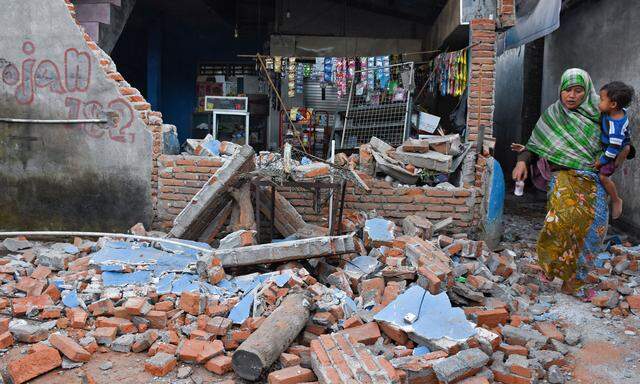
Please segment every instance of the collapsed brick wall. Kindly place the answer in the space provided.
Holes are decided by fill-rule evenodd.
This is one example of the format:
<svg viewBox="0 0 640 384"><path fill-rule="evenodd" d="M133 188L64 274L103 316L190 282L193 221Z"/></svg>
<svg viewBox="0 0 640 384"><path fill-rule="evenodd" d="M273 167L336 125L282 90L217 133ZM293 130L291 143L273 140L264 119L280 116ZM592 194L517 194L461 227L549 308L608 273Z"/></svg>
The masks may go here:
<svg viewBox="0 0 640 384"><path fill-rule="evenodd" d="M140 119L145 123L152 135L152 164L151 187L152 194L151 198L154 209L154 216L153 220L156 221L157 213L158 189L158 157L162 154L163 144L162 126L163 122L161 112L151 110L151 106L137 89L131 86L118 71L111 57L104 52L92 39L86 32L76 17L75 5L69 0L64 0L71 15L82 32L87 45L90 50L98 59L102 70L106 73L108 78L114 81L117 85L120 93L131 105Z"/></svg>
<svg viewBox="0 0 640 384"><path fill-rule="evenodd" d="M169 230L173 225L173 220L216 171L224 164L222 158L185 155L160 155L158 159L158 191L157 214L153 227L162 230Z"/></svg>
<svg viewBox="0 0 640 384"><path fill-rule="evenodd" d="M346 187L345 211L375 211L380 215L400 225L403 218L412 214L425 217L433 221L438 221L449 217L453 217L453 228L466 229L477 225L480 217L478 209L482 200L481 188L457 188L449 190L429 187L413 187L395 188L389 182L360 174L372 190L369 194L350 185ZM183 155L162 155L158 158L159 174L158 214L153 228L167 230L172 227L174 219L212 175L223 165L223 158ZM318 214L313 208L313 193L297 189L279 188L278 191L294 206L307 222L327 226L328 208ZM475 183L480 184L481 178L477 178ZM477 168L485 169L478 164Z"/></svg>
<svg viewBox="0 0 640 384"><path fill-rule="evenodd" d="M462 229L477 226L480 215L477 209L483 197L479 188L462 188L446 189L431 187L395 187L387 181L361 175L371 190L370 194L351 185L346 188L345 203L345 211L367 212L375 210L377 214L395 222L400 225L403 218L409 215L416 215L424 217L434 222L448 218L453 218L453 228ZM326 207L321 213L316 213L313 207L313 192L300 190L282 189L280 191L298 211L307 222L322 225L327 225L328 211ZM334 204L339 204L338 198Z"/></svg>

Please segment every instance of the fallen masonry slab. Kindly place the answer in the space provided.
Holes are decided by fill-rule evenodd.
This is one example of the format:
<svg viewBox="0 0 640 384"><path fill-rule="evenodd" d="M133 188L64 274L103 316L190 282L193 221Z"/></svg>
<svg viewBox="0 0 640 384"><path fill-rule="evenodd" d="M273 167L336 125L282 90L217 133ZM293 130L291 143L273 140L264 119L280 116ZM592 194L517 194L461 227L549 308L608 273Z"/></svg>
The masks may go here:
<svg viewBox="0 0 640 384"><path fill-rule="evenodd" d="M237 186L242 175L253 170L255 166L253 149L249 146L242 146L224 163L193 198L174 220L174 225L170 232L169 236L184 239L197 240L204 231L231 199L231 189Z"/></svg>
<svg viewBox="0 0 640 384"><path fill-rule="evenodd" d="M406 151L401 147L396 150L397 157L405 162L413 165L417 167L442 172L448 173L452 171L453 159L452 155L446 155L435 151L431 151L424 153L414 153Z"/></svg>
<svg viewBox="0 0 640 384"><path fill-rule="evenodd" d="M345 235L341 236L330 236L288 241L230 249L217 250L200 258L197 263L198 274L206 275L206 271L211 267L214 260L219 259L224 267L233 267L262 264L323 257L355 252L355 245L353 235Z"/></svg>
<svg viewBox="0 0 640 384"><path fill-rule="evenodd" d="M443 292L437 295L433 295L426 291L421 286L414 285L398 297L373 317L376 321L389 323L406 332L411 339L419 344L428 346L431 350L442 349L439 341L445 338L454 342L463 342L476 334L475 326L467 320L463 310L459 308L453 308L447 294ZM404 319L410 313L416 315L418 319L409 325Z"/></svg>
<svg viewBox="0 0 640 384"><path fill-rule="evenodd" d="M235 351L232 362L235 373L242 378L249 380L257 380L267 368L271 366L290 345L307 323L310 315L309 303L304 293L293 293L286 297L280 305L262 324L258 329L249 336Z"/></svg>

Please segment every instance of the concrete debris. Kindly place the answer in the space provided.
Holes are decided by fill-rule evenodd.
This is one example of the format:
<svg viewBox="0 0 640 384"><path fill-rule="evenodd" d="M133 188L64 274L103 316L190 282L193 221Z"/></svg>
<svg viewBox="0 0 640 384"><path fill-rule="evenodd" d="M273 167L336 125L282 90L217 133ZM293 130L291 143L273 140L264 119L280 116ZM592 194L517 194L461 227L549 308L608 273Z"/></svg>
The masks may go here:
<svg viewBox="0 0 640 384"><path fill-rule="evenodd" d="M540 283L540 270L526 250L516 248L494 252L465 233L444 233L447 222L434 224L420 216L406 216L400 226L375 214L348 215L354 233L338 236L309 236L327 228L312 227L287 209L291 206L282 195L276 194L275 226L292 237L260 245L254 229L227 232L210 244L174 239L172 243L102 239L95 241L76 239L71 243L46 243L23 239L4 239L0 267L0 349L29 349L29 354L15 354L8 363L7 375L20 384L60 367L68 370L90 361L97 351L147 355L139 360L149 375L174 377L181 382L194 381L197 363L214 375L228 375L231 380L267 380L271 382L301 382L342 383L347 382L424 383L562 383L570 381L566 367L581 340L581 334L559 322L551 309L556 305L554 285ZM588 275L587 288L593 289L594 316L611 318L631 315L640 311L640 282L637 278L640 250L629 246L615 246L598 257L602 265ZM222 194L230 206L238 206L230 193L242 185L230 183ZM269 201L271 192L268 187L258 192ZM385 146L375 142L371 151L385 151ZM109 361L99 368L113 369ZM131 230L141 233L145 228L137 226ZM426 153L441 152L431 146ZM637 332L629 327L627 335Z"/></svg>
<svg viewBox="0 0 640 384"><path fill-rule="evenodd" d="M421 345L425 345L431 350L441 349L440 340L445 339L458 343L463 343L476 334L474 324L468 321L463 310L459 308L453 308L445 292L434 296L419 286L414 285L394 300L373 317L376 321L390 324L407 333L410 339ZM406 314L413 314L418 317L413 323L409 324L405 321Z"/></svg>
<svg viewBox="0 0 640 384"><path fill-rule="evenodd" d="M262 264L330 256L346 254L355 252L355 246L352 234L341 236L331 236L281 242L230 249L220 249L201 257L197 263L198 272L204 275L216 259L224 267L232 267Z"/></svg>

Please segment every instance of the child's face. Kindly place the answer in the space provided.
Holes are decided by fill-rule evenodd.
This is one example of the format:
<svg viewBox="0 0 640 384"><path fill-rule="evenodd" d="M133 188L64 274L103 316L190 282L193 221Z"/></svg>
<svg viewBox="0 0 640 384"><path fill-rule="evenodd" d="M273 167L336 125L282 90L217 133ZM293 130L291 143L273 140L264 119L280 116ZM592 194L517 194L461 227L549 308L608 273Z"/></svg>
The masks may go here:
<svg viewBox="0 0 640 384"><path fill-rule="evenodd" d="M610 100L608 96L607 91L603 90L599 91L600 97L600 102L598 106L601 113L607 114L617 109L617 103Z"/></svg>

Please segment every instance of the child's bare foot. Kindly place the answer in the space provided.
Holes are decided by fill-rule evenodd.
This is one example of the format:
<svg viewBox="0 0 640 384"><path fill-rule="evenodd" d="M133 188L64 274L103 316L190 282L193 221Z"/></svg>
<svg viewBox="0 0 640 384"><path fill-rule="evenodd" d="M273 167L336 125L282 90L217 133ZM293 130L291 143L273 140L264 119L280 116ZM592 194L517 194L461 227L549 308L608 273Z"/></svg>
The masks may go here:
<svg viewBox="0 0 640 384"><path fill-rule="evenodd" d="M619 198L617 200L613 200L612 203L612 217L613 219L617 219L621 216L623 208L623 200Z"/></svg>

